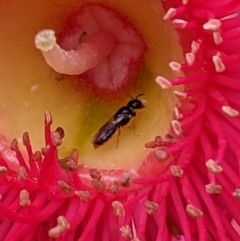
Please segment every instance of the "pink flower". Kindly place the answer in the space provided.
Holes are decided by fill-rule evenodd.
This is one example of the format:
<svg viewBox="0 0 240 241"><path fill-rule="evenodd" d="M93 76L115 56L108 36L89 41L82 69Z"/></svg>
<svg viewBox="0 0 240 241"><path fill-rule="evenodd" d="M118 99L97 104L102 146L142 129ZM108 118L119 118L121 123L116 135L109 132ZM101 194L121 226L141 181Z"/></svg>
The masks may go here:
<svg viewBox="0 0 240 241"><path fill-rule="evenodd" d="M115 146L114 141L106 144L97 150L89 149L82 140L80 150L73 149L66 157L64 147L65 139L69 135L64 126L52 130L53 121L50 112L45 111L44 120L44 132L45 144L41 151L33 152L28 132L23 133L22 142L26 149L26 155L20 151L17 138L12 141L10 151L7 146L8 138L1 137L0 146L0 192L1 196L0 209L0 241L31 240L45 241L49 240L110 241L122 240L141 241L168 241L172 240L193 241L217 241L240 240L239 229L240 219L238 213L240 197L239 173L240 169L239 135L240 127L238 95L240 90L239 78L239 64L240 20L239 16L240 4L237 0L208 1L204 0L168 0L163 2L152 1L152 11L161 11L155 7L162 4L165 11L164 19L175 27L176 33L167 26L171 38L177 37L181 45L185 60L181 63L172 61L168 64L177 77L169 78L167 72L159 72L152 81L154 87L146 94L147 106L131 122L141 134L134 139L139 145L127 140L126 135L120 136L119 149L112 151ZM66 18L66 24L57 35L51 30L41 32L37 35L35 43L42 52L48 64L58 72L64 74L83 75L71 78L76 85L92 96L98 96L98 102L111 104L112 99L121 99L125 90L130 90L132 85L142 83L135 82L143 68L147 69L147 56L156 45L150 44L145 35L119 12L108 6L90 4L73 14L70 19ZM112 22L120 24L118 30L127 30L118 35L118 31L112 34L115 28L102 30L103 26L98 28L88 20L82 23L83 29L74 25L80 15L88 17L95 11L95 19L103 12L102 18L111 16ZM108 168L99 166L103 159L123 160L125 166L118 168L112 166ZM88 154L96 163L81 163ZM137 166L132 163L127 166L131 159L141 159ZM171 118L168 118L168 105L173 106ZM108 76L109 72L105 71L109 66L115 82ZM104 74L102 81L98 81L99 72ZM128 45L131 38L134 51ZM118 64L123 70L123 75L117 68ZM149 118L157 122L143 122ZM78 69L83 67L84 61L84 70L78 73ZM93 126L99 124L101 115ZM155 96L151 103L151 93ZM127 31L128 37L122 40ZM90 51L96 58L89 56ZM142 78L148 78L146 72ZM88 121L81 124L88 126Z"/></svg>

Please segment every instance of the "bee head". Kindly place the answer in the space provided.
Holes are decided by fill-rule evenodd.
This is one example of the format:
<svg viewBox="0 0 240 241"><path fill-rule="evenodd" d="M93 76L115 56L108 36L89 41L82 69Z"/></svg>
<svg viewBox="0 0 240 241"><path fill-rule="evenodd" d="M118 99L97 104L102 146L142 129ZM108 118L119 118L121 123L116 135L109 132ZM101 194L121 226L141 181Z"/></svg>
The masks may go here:
<svg viewBox="0 0 240 241"><path fill-rule="evenodd" d="M132 99L134 100L129 101L127 105L129 108L134 109L141 109L145 107L142 102L143 101L141 101L137 99Z"/></svg>

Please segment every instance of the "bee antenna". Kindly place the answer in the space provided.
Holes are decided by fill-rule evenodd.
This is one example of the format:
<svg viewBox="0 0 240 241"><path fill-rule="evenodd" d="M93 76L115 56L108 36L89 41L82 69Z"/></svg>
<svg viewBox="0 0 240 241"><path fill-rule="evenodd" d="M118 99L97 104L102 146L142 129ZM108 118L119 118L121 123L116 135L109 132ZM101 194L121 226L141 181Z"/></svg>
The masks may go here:
<svg viewBox="0 0 240 241"><path fill-rule="evenodd" d="M133 99L134 99L131 94L130 93L130 98Z"/></svg>
<svg viewBox="0 0 240 241"><path fill-rule="evenodd" d="M137 99L139 97L144 95L144 93L140 93L142 94L137 95L135 99Z"/></svg>

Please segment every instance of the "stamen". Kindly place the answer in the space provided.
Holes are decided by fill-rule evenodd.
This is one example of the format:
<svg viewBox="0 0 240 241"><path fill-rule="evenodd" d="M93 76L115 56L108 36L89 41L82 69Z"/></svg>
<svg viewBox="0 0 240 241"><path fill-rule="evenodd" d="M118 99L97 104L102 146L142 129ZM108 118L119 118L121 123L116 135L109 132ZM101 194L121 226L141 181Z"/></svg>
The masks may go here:
<svg viewBox="0 0 240 241"><path fill-rule="evenodd" d="M223 38L221 36L219 32L214 32L213 35L214 43L217 45L221 44L223 42Z"/></svg>
<svg viewBox="0 0 240 241"><path fill-rule="evenodd" d="M59 238L63 232L69 229L70 229L70 225L69 224L64 216L59 216L57 219L57 226L56 226L53 228L49 230L48 235L53 238Z"/></svg>
<svg viewBox="0 0 240 241"><path fill-rule="evenodd" d="M92 186L99 192L103 192L105 188L105 183L103 181L95 179L94 178L91 182Z"/></svg>
<svg viewBox="0 0 240 241"><path fill-rule="evenodd" d="M176 120L172 120L174 121L171 121L171 125L174 133L178 136L181 136L182 135L182 131L180 123Z"/></svg>
<svg viewBox="0 0 240 241"><path fill-rule="evenodd" d="M113 210L113 214L118 217L125 216L125 211L123 206L121 202L117 201L113 201L112 204Z"/></svg>
<svg viewBox="0 0 240 241"><path fill-rule="evenodd" d="M30 145L30 141L29 134L30 133L26 132L24 133L23 134L23 145L28 146L26 145Z"/></svg>
<svg viewBox="0 0 240 241"><path fill-rule="evenodd" d="M58 131L53 131L51 134L51 140L54 146L60 146L62 144L62 140L61 135Z"/></svg>
<svg viewBox="0 0 240 241"><path fill-rule="evenodd" d="M120 189L120 185L119 182L115 181L111 181L113 182L110 182L108 189L108 192L112 194L114 194L118 193Z"/></svg>
<svg viewBox="0 0 240 241"><path fill-rule="evenodd" d="M187 95L187 93L180 91L175 91L173 92L176 97L180 99L186 99Z"/></svg>
<svg viewBox="0 0 240 241"><path fill-rule="evenodd" d="M70 171L76 171L78 168L77 162L71 158L67 159L67 166Z"/></svg>
<svg viewBox="0 0 240 241"><path fill-rule="evenodd" d="M214 31L218 31L220 29L221 25L221 21L217 19L210 19L208 22L203 25L203 27L205 30Z"/></svg>
<svg viewBox="0 0 240 241"><path fill-rule="evenodd" d="M20 191L19 197L20 201L19 200L19 205L23 207L26 207L31 205L31 203L28 191L24 189Z"/></svg>
<svg viewBox="0 0 240 241"><path fill-rule="evenodd" d="M240 202L240 189L238 188L236 188L232 195Z"/></svg>
<svg viewBox="0 0 240 241"><path fill-rule="evenodd" d="M159 161L163 161L166 160L169 156L168 155L165 151L161 150L156 150L155 149L154 154Z"/></svg>
<svg viewBox="0 0 240 241"><path fill-rule="evenodd" d="M193 53L186 53L185 57L187 65L190 66L192 66L194 64L195 58L195 54Z"/></svg>
<svg viewBox="0 0 240 241"><path fill-rule="evenodd" d="M69 185L65 182L63 180L59 180L58 179L57 184L64 193L67 193L71 192L72 189L70 185Z"/></svg>
<svg viewBox="0 0 240 241"><path fill-rule="evenodd" d="M125 172L127 173L124 173L120 179L120 181L119 181L122 186L125 187L129 187L131 182L132 176L133 175L129 172Z"/></svg>
<svg viewBox="0 0 240 241"><path fill-rule="evenodd" d="M176 107L173 108L173 113L176 119L181 119L183 116L180 112L178 108Z"/></svg>
<svg viewBox="0 0 240 241"><path fill-rule="evenodd" d="M192 41L191 48L191 52L194 54L196 54L200 47L200 44L198 42Z"/></svg>
<svg viewBox="0 0 240 241"><path fill-rule="evenodd" d="M220 185L218 185L210 183L210 184L205 185L206 192L209 194L213 195L220 194L222 191L222 186Z"/></svg>
<svg viewBox="0 0 240 241"><path fill-rule="evenodd" d="M59 134L61 139L63 139L65 135L64 131L62 127L57 127L55 131L56 132L60 133Z"/></svg>
<svg viewBox="0 0 240 241"><path fill-rule="evenodd" d="M203 212L201 210L194 206L190 204L189 203L186 207L186 211L189 216L195 219L198 218L203 215Z"/></svg>
<svg viewBox="0 0 240 241"><path fill-rule="evenodd" d="M235 117L239 116L239 112L238 111L234 109L229 106L223 106L222 109L223 112L230 117Z"/></svg>
<svg viewBox="0 0 240 241"><path fill-rule="evenodd" d="M21 166L18 173L18 180L22 180L22 181L26 180L27 176L27 174L26 169L22 166Z"/></svg>
<svg viewBox="0 0 240 241"><path fill-rule="evenodd" d="M42 155L40 151L36 151L36 153L35 151L32 157L32 161L34 162L38 162L42 161Z"/></svg>
<svg viewBox="0 0 240 241"><path fill-rule="evenodd" d="M184 172L183 169L178 166L172 165L170 167L170 171L173 177L177 178L181 178Z"/></svg>
<svg viewBox="0 0 240 241"><path fill-rule="evenodd" d="M171 81L170 83L166 78L159 76L155 79L155 80L157 84L159 84L162 89L168 89L172 87Z"/></svg>
<svg viewBox="0 0 240 241"><path fill-rule="evenodd" d="M44 116L45 116L44 121L45 125L51 125L52 123L52 118L51 114L47 111L45 111Z"/></svg>
<svg viewBox="0 0 240 241"><path fill-rule="evenodd" d="M90 169L89 171L89 175L90 175L92 179L101 180L102 177L100 173L97 169Z"/></svg>
<svg viewBox="0 0 240 241"><path fill-rule="evenodd" d="M71 159L73 159L77 164L79 157L79 153L77 149L73 149L71 152L71 156L70 154Z"/></svg>
<svg viewBox="0 0 240 241"><path fill-rule="evenodd" d="M212 60L215 67L216 72L220 73L224 72L226 68L221 59L218 55L216 55L212 57Z"/></svg>
<svg viewBox="0 0 240 241"><path fill-rule="evenodd" d="M174 17L176 13L176 9L174 8L170 8L165 15L164 14L163 20L169 20Z"/></svg>
<svg viewBox="0 0 240 241"><path fill-rule="evenodd" d="M144 204L146 212L150 215L151 215L155 214L158 208L158 203L152 202L147 200Z"/></svg>
<svg viewBox="0 0 240 241"><path fill-rule="evenodd" d="M130 225L125 225L127 226L123 226L119 229L123 238L126 239L131 239L133 237L132 232L129 226Z"/></svg>
<svg viewBox="0 0 240 241"><path fill-rule="evenodd" d="M19 164L25 168L28 173L29 169L23 157L21 151L20 153L18 142L16 138L14 138L11 144L10 149L10 150L15 151Z"/></svg>
<svg viewBox="0 0 240 241"><path fill-rule="evenodd" d="M81 200L85 202L89 202L91 197L89 192L88 191L84 191L76 190L75 193L75 195L81 199Z"/></svg>
<svg viewBox="0 0 240 241"><path fill-rule="evenodd" d="M18 142L16 138L14 138L11 144L10 149L13 151L18 151L19 149L19 147Z"/></svg>
<svg viewBox="0 0 240 241"><path fill-rule="evenodd" d="M205 164L209 171L214 174L217 174L222 172L222 167L215 162L214 160L210 159L205 163Z"/></svg>
<svg viewBox="0 0 240 241"><path fill-rule="evenodd" d="M179 29L184 29L186 26L188 22L182 19L174 19L172 22L173 26Z"/></svg>
<svg viewBox="0 0 240 241"><path fill-rule="evenodd" d="M180 63L174 62L173 61L169 63L169 67L173 70L171 71L176 71L177 72L181 70L181 64Z"/></svg>

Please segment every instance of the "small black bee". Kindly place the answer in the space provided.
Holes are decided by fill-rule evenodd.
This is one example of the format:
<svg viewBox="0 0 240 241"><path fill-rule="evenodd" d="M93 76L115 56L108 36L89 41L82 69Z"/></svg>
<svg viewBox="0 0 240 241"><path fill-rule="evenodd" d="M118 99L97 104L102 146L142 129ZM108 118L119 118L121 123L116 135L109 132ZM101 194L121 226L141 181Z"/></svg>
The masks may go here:
<svg viewBox="0 0 240 241"><path fill-rule="evenodd" d="M95 149L102 145L103 144L112 137L112 135L116 132L117 128L119 130L118 134L118 138L119 138L120 132L120 128L126 125L131 119L131 118L136 116L136 112L133 110L137 109L141 109L145 107L141 101L137 99L139 97L145 94L140 94L134 98L130 97L133 99L129 101L126 106L121 107L113 116L110 120L105 123L98 131L92 139L92 143ZM118 142L117 140L117 144L118 146Z"/></svg>

